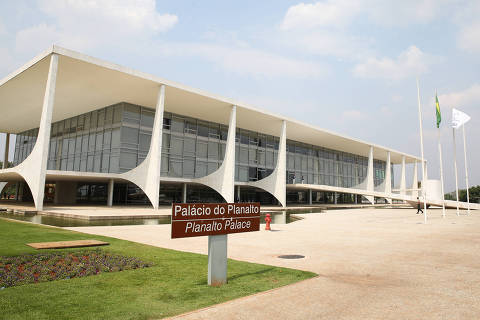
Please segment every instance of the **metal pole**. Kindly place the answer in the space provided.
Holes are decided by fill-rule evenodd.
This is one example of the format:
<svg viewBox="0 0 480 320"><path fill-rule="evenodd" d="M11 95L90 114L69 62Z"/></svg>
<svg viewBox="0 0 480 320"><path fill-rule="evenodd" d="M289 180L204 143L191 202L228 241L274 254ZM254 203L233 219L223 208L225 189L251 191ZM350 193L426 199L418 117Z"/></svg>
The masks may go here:
<svg viewBox="0 0 480 320"><path fill-rule="evenodd" d="M439 127L437 132L438 134L438 146L439 154L440 172L441 182L442 202L442 215L444 219L445 217L445 209L444 192L444 188L443 169L442 151L441 144L441 133Z"/></svg>
<svg viewBox="0 0 480 320"><path fill-rule="evenodd" d="M421 150L422 166L422 189L424 190L424 194L423 198L424 202L424 223L427 223L427 217L426 196L425 175L424 149L423 146L423 135L422 118L421 105L420 98L419 81L417 77L417 87L418 109L419 118L420 134Z"/></svg>
<svg viewBox="0 0 480 320"><path fill-rule="evenodd" d="M187 183L185 183L183 184L182 193L182 203L187 203Z"/></svg>
<svg viewBox="0 0 480 320"><path fill-rule="evenodd" d="M459 204L458 185L458 177L457 166L456 147L455 128L452 128L453 132L453 138L454 156L454 166L455 174L456 192L457 210L457 216L459 216Z"/></svg>
<svg viewBox="0 0 480 320"><path fill-rule="evenodd" d="M464 123L462 128L463 134L464 153L465 169L466 181L467 200L467 212L469 215L470 211L469 194L468 169L467 165L466 146L466 140L465 129L465 125Z"/></svg>

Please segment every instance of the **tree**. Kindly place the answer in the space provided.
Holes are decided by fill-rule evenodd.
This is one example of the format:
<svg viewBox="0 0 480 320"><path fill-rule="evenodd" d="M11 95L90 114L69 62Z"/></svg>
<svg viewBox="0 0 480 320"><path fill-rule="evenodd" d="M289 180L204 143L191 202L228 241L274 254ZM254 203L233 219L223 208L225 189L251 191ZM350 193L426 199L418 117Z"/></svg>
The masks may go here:
<svg viewBox="0 0 480 320"><path fill-rule="evenodd" d="M475 203L480 203L480 185L476 185L478 186L473 186L469 188L469 198L470 202ZM467 200L467 194L466 189L459 189L459 201L466 202ZM454 191L449 193L445 194L445 199L448 200L456 200L456 196Z"/></svg>
<svg viewBox="0 0 480 320"><path fill-rule="evenodd" d="M480 186L478 185L470 188L469 189L469 196L470 202L479 202L480 198ZM467 196L466 189L464 189L459 191L459 200L462 201L466 202L467 200Z"/></svg>
<svg viewBox="0 0 480 320"><path fill-rule="evenodd" d="M13 162L9 161L8 162L7 166L8 168L13 167ZM3 161L0 161L0 169L3 169Z"/></svg>

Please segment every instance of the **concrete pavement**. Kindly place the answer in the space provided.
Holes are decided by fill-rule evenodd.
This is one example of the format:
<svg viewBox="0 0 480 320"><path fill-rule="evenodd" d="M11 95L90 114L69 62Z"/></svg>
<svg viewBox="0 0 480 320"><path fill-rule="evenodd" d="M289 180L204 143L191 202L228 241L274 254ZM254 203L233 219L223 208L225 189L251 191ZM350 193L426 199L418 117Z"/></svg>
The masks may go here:
<svg viewBox="0 0 480 320"><path fill-rule="evenodd" d="M183 319L379 319L480 319L480 216L474 210L469 217L463 210L461 216L457 217L454 210L448 210L446 219L441 217L441 209L428 210L430 214L427 226L423 224L423 216L415 214L414 209L368 209L335 210L324 213L304 215L305 219L287 225L274 225L273 232L262 231L253 233L229 235L229 258L311 271L318 273L318 277L289 286L196 311L179 317ZM170 225L156 225L149 226L81 227L68 229L120 238L162 247L205 254L207 250L207 238L170 239ZM278 259L281 254L303 254L305 259L291 260Z"/></svg>

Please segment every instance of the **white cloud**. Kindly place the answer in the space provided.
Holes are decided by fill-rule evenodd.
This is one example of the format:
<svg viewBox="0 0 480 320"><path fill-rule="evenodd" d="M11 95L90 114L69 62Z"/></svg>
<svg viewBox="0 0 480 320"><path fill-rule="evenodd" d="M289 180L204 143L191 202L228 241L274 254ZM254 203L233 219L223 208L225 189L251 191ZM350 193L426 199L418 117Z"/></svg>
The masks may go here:
<svg viewBox="0 0 480 320"><path fill-rule="evenodd" d="M48 14L60 20L65 25L74 25L81 21L87 24L90 22L94 22L104 26L113 23L116 28L120 25L124 25L124 29L137 30L151 30L155 32L165 32L177 23L178 19L176 15L166 14L161 14L156 11L156 5L154 0L138 0L134 1L126 0L93 0L89 1L79 0L71 0L67 1L61 0L42 0L39 7Z"/></svg>
<svg viewBox="0 0 480 320"><path fill-rule="evenodd" d="M453 20L459 28L457 34L457 47L469 53L475 54L476 53L480 53L480 44L478 39L480 39L480 23L478 18L480 14L480 1L471 1L463 4L462 8L455 11L453 15Z"/></svg>
<svg viewBox="0 0 480 320"><path fill-rule="evenodd" d="M458 108L466 107L476 105L476 109L478 109L478 105L480 105L480 83L476 83L466 89L459 91L446 94L442 94L438 96L439 100L441 106L453 107Z"/></svg>
<svg viewBox="0 0 480 320"><path fill-rule="evenodd" d="M333 56L342 59L360 60L373 55L372 47L375 42L371 36L357 36L356 22L361 21L362 25L369 24L392 27L397 26L407 27L413 24L425 24L444 14L449 5L458 0L410 0L396 1L374 0L358 0L354 1L344 0L328 0L312 3L299 3L288 8L280 25L284 38L284 43L290 46L311 54Z"/></svg>
<svg viewBox="0 0 480 320"><path fill-rule="evenodd" d="M476 21L472 23L461 28L458 34L458 46L462 49L470 53L480 53L480 22Z"/></svg>
<svg viewBox="0 0 480 320"><path fill-rule="evenodd" d="M408 26L413 23L424 24L429 22L441 15L448 13L448 8L458 2L457 0L408 0L396 1L374 0L358 0L354 1L342 0L327 0L308 4L302 2L296 5L289 7L282 22L281 27L286 30L298 28L329 27L335 27L344 26L350 24L359 16L364 15L373 23L386 26L400 25L401 26Z"/></svg>
<svg viewBox="0 0 480 320"><path fill-rule="evenodd" d="M55 0L40 0L39 9L53 19L53 24L43 23L18 31L16 41L16 48L21 51L41 48L55 43L79 50L85 50L93 47L115 45L116 47L124 45L132 45L137 41L170 29L178 22L178 16L170 14L161 14L157 12L154 0L121 1L107 0L92 1L72 0L67 1Z"/></svg>
<svg viewBox="0 0 480 320"><path fill-rule="evenodd" d="M285 76L301 78L310 77L317 77L326 73L326 68L318 63L290 58L274 53L249 47L248 43L237 41L228 44L222 44L222 39L205 43L175 42L163 42L159 43L153 40L158 33L167 31L175 25L178 20L177 16L157 12L154 0L123 1L106 0L102 1L93 1L71 0L67 1L53 0L40 0L40 10L53 18L52 23L43 23L18 31L16 35L16 52L36 52L41 48L47 47L53 43L81 51L90 51L102 48L110 48L136 50L171 56L180 56L199 57L227 71L242 75L250 75L268 77Z"/></svg>
<svg viewBox="0 0 480 320"><path fill-rule="evenodd" d="M366 14L373 23L385 26L411 26L411 24L426 24L441 16L448 14L448 8L458 2L457 0L404 0L400 1L370 0L365 0L363 5Z"/></svg>
<svg viewBox="0 0 480 320"><path fill-rule="evenodd" d="M334 56L343 59L360 59L373 54L369 48L369 47L373 40L352 36L342 32L334 31L315 31L301 32L293 31L288 34L288 41L285 42L290 46L296 48L302 48L302 50L311 54L329 56Z"/></svg>
<svg viewBox="0 0 480 320"><path fill-rule="evenodd" d="M308 28L320 26L338 26L346 24L360 11L360 1L333 0L329 0L324 2L319 2L312 4L308 4L302 3L289 7L281 24L282 28L286 30L298 28Z"/></svg>
<svg viewBox="0 0 480 320"><path fill-rule="evenodd" d="M410 46L395 59L389 58L369 58L364 62L356 65L353 70L353 74L358 77L365 78L379 78L393 80L397 80L426 73L431 65L438 62L439 58L425 53L415 46Z"/></svg>
<svg viewBox="0 0 480 320"><path fill-rule="evenodd" d="M24 29L17 32L16 37L16 50L22 52L36 52L45 49L50 45L54 43L59 39L60 35L54 26L50 26L43 23L42 24Z"/></svg>
<svg viewBox="0 0 480 320"><path fill-rule="evenodd" d="M314 77L323 76L327 71L326 67L318 63L304 60L290 58L257 49L242 47L235 47L217 44L201 43L169 43L160 47L161 53L171 56L198 56L220 66L224 69L231 72L242 75L250 75L266 77L287 76L299 78Z"/></svg>
<svg viewBox="0 0 480 320"><path fill-rule="evenodd" d="M14 59L8 49L0 47L0 80L7 73L12 71L12 65L14 65Z"/></svg>

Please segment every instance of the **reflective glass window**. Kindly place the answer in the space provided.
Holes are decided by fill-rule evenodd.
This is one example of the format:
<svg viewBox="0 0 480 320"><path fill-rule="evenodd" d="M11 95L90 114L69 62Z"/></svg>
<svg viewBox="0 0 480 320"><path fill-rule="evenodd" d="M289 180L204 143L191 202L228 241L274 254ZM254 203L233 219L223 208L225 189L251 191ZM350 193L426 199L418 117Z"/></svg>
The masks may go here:
<svg viewBox="0 0 480 320"><path fill-rule="evenodd" d="M214 172L218 169L218 164L215 162L208 162L208 170L207 174L210 174Z"/></svg>
<svg viewBox="0 0 480 320"><path fill-rule="evenodd" d="M135 128L127 127L122 127L121 130L121 141L124 143L134 144L138 144L139 134L139 129Z"/></svg>
<svg viewBox="0 0 480 320"><path fill-rule="evenodd" d="M171 174L176 177L181 177L182 175L182 160L180 159L174 159L170 158L170 164Z"/></svg>
<svg viewBox="0 0 480 320"><path fill-rule="evenodd" d="M194 158L184 158L183 163L183 175L186 177L194 177L195 169L195 162Z"/></svg>
<svg viewBox="0 0 480 320"><path fill-rule="evenodd" d="M196 148L196 153L197 157L206 159L207 157L208 145L209 144L201 141L197 141Z"/></svg>
<svg viewBox="0 0 480 320"><path fill-rule="evenodd" d="M172 117L171 124L171 131L182 133L184 132L184 121L182 118Z"/></svg>
<svg viewBox="0 0 480 320"><path fill-rule="evenodd" d="M123 151L120 155L120 167L122 168L131 169L136 167L137 165L137 154L129 152Z"/></svg>
<svg viewBox="0 0 480 320"><path fill-rule="evenodd" d="M198 121L198 136L207 137L208 137L209 133L209 131L208 124L201 121Z"/></svg>
<svg viewBox="0 0 480 320"><path fill-rule="evenodd" d="M142 108L142 112L141 125L142 126L149 128L153 128L154 118L155 113L144 108Z"/></svg>
<svg viewBox="0 0 480 320"><path fill-rule="evenodd" d="M195 177L202 177L207 175L207 162L197 160L196 162L195 173Z"/></svg>
<svg viewBox="0 0 480 320"><path fill-rule="evenodd" d="M211 159L218 160L219 149L218 144L219 143L210 141L208 143L208 158Z"/></svg>
<svg viewBox="0 0 480 320"><path fill-rule="evenodd" d="M170 148L170 153L173 155L177 155L181 156L183 151L183 139L174 136L171 137Z"/></svg>
<svg viewBox="0 0 480 320"><path fill-rule="evenodd" d="M194 156L195 154L195 150L196 142L194 138L185 137L184 142L184 155L189 155Z"/></svg>
<svg viewBox="0 0 480 320"><path fill-rule="evenodd" d="M141 131L139 141L140 142L139 146L139 150L148 151L150 147L151 138L151 134L142 133Z"/></svg>

